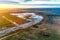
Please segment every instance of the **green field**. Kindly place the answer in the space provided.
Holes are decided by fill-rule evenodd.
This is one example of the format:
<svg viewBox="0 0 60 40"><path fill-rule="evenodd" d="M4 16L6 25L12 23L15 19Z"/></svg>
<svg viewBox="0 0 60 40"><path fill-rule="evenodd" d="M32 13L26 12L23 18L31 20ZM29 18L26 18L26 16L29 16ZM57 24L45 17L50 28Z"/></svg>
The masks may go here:
<svg viewBox="0 0 60 40"><path fill-rule="evenodd" d="M13 27L16 25L14 24L13 23L13 22L17 22L16 23L21 25L22 24L26 23L28 21L26 20L22 19L12 15L9 14L6 14L2 15L0 15L0 30L2 27L6 28L4 27L8 28ZM2 16L3 16L5 17L3 18Z"/></svg>
<svg viewBox="0 0 60 40"><path fill-rule="evenodd" d="M3 26L4 27L8 28L13 26L15 25L5 19L1 17L0 18L0 30Z"/></svg>
<svg viewBox="0 0 60 40"><path fill-rule="evenodd" d="M55 24L56 21L52 20L52 18L47 16L48 18L46 21L41 24L42 23L38 24L36 25L38 26L33 26L24 30L20 30L14 31L16 32L12 35L6 38L2 37L4 38L1 40L60 40L60 32L59 34L60 30L60 24ZM0 24L4 24L2 25L6 24L9 24L11 26L9 23L10 23L10 22L4 19L0 18L0 19L2 22ZM7 15L8 18L12 20L17 22L19 24L21 23L18 21L19 19L16 21L16 20L11 17L13 16L8 17ZM45 28L47 29L45 30L40 30L44 28ZM17 18L15 16L12 17ZM58 20L60 18L59 16ZM60 22L59 20L58 22ZM53 19L54 19L54 18L53 17ZM59 26L58 27L58 25L59 25ZM58 31L59 31L59 32L58 33Z"/></svg>
<svg viewBox="0 0 60 40"><path fill-rule="evenodd" d="M57 29L58 25L56 25L55 23L51 24L49 22L47 23L45 22L43 24L37 24L37 25L40 25L36 27L36 26L33 26L31 28L28 28L24 30L18 30L18 32L16 31L16 34L13 35L8 37L2 40L60 40L60 33L57 32L59 30ZM46 28L46 30L42 31L41 29ZM50 21L50 20L49 20ZM51 21L52 21L52 20ZM55 25L54 24L55 24ZM56 25L56 26L55 25ZM56 27L56 28L55 27Z"/></svg>

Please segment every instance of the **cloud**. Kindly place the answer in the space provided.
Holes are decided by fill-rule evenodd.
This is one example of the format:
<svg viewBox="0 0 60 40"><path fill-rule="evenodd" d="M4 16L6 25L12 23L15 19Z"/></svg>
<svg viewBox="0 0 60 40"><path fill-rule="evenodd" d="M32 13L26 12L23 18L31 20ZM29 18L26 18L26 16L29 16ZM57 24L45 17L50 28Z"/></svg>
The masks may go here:
<svg viewBox="0 0 60 40"><path fill-rule="evenodd" d="M33 0L35 1L29 0L0 0L0 8L45 8L43 7L47 8L51 7L55 7L59 6L60 8L60 5L57 4L60 4L60 2L48 1L49 2L45 1L39 1ZM10 4L12 3L17 3L15 4ZM2 2L2 3L1 4L1 2ZM7 2L9 3L6 3Z"/></svg>
<svg viewBox="0 0 60 40"><path fill-rule="evenodd" d="M13 3L24 4L60 4L60 1L58 0L0 0L0 2L7 3ZM47 3L47 1L48 1L48 2Z"/></svg>
<svg viewBox="0 0 60 40"><path fill-rule="evenodd" d="M9 2L18 2L20 0L0 0L2 2L6 1L5 2L11 1Z"/></svg>
<svg viewBox="0 0 60 40"><path fill-rule="evenodd" d="M28 2L22 2L19 4L60 4L60 2L48 1L49 2L45 1L32 1Z"/></svg>
<svg viewBox="0 0 60 40"><path fill-rule="evenodd" d="M19 5L7 4L0 4L0 9L3 8L52 8L50 7L55 8L60 7L60 6L30 6L26 5L28 6L24 5Z"/></svg>

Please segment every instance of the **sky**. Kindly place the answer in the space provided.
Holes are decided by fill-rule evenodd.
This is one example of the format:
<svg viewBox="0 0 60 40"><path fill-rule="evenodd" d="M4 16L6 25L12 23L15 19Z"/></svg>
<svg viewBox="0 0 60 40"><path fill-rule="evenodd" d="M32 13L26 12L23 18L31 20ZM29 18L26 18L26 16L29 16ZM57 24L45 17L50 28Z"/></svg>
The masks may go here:
<svg viewBox="0 0 60 40"><path fill-rule="evenodd" d="M40 3L41 5L41 2L47 2L45 3L51 2L49 3L53 2L57 3L55 2L60 2L60 0L0 0L0 2L7 3L13 3L24 4L29 4L27 3L32 4L37 4L35 3L39 4Z"/></svg>
<svg viewBox="0 0 60 40"><path fill-rule="evenodd" d="M3 6L8 6L19 7L17 6L24 8L22 6L26 7L24 6L31 7L40 7L45 6L43 7L48 6L46 7L53 6L58 6L59 8L60 4L60 0L0 0L0 7Z"/></svg>

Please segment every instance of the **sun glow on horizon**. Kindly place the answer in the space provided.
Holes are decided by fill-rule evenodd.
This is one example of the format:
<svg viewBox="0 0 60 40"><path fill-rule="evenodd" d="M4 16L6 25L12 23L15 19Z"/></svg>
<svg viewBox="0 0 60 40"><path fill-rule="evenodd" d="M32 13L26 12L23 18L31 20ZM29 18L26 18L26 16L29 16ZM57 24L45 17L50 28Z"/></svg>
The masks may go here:
<svg viewBox="0 0 60 40"><path fill-rule="evenodd" d="M24 5L12 4L0 4L0 9L4 9L13 8L49 8L53 7L53 8L57 6L32 6Z"/></svg>

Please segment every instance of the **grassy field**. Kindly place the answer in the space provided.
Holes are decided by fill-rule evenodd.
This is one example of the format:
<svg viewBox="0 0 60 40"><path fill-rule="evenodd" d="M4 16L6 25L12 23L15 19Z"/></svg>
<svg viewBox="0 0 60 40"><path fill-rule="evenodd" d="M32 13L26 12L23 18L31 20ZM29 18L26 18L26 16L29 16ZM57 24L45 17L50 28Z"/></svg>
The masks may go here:
<svg viewBox="0 0 60 40"><path fill-rule="evenodd" d="M24 30L18 30L18 32L16 31L14 32L17 32L12 35L8 37L3 39L4 40L60 40L60 34L57 34L60 32L56 32L60 29L58 29L60 27L55 24L56 23L51 24L50 22L48 23L44 22L44 23L41 24L41 23L33 26ZM56 26L55 27L55 25L56 25ZM57 28L57 27L58 27L58 28Z"/></svg>
<svg viewBox="0 0 60 40"><path fill-rule="evenodd" d="M18 31L18 33L16 30L16 34L13 35L9 37L2 39L5 40L60 40L60 35L56 33L56 31L51 29L47 27L43 27L43 29L41 25L40 27L42 28L33 27L23 30ZM46 28L46 29L45 30L45 28Z"/></svg>
<svg viewBox="0 0 60 40"><path fill-rule="evenodd" d="M16 23L21 25L22 24L26 23L28 21L21 18L18 18L18 17L7 14L3 14L5 15L1 15L0 18L0 30L3 26L3 28L7 27L6 28L14 27L16 25L14 24L13 23L13 22L17 22ZM4 18L1 16L6 16Z"/></svg>
<svg viewBox="0 0 60 40"><path fill-rule="evenodd" d="M1 17L0 18L0 30L2 28L6 28L4 27L8 28L13 26L15 25L5 19Z"/></svg>
<svg viewBox="0 0 60 40"><path fill-rule="evenodd" d="M59 32L60 32L60 24L59 25L60 21L58 21L59 18L57 20L55 19L55 21L51 19L51 16L50 19L48 19L48 21L46 20L45 22L42 23L42 24L41 23L40 24L35 25L31 27L24 30L17 30L17 31L15 31L15 33L13 35L9 36L10 37L4 38L4 37L1 39L0 40L60 40L60 33ZM4 23L2 22L4 24ZM56 22L57 21L57 22ZM8 23L9 23L9 22Z"/></svg>

